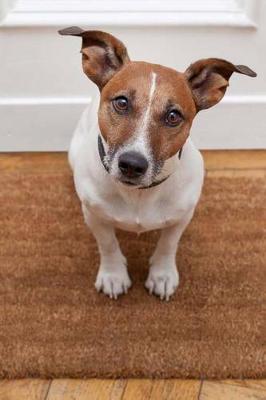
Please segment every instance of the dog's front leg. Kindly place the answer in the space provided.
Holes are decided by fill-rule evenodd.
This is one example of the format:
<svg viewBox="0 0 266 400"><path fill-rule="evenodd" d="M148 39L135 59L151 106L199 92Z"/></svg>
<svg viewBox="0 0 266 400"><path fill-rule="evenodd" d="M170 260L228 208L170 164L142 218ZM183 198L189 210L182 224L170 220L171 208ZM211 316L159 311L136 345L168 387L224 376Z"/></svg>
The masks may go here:
<svg viewBox="0 0 266 400"><path fill-rule="evenodd" d="M192 218L193 212L191 212L177 224L163 229L161 235L154 253L150 259L150 268L147 280L146 281L145 286L149 291L151 295L153 293L159 296L161 300L169 300L170 296L175 292L179 282L179 276L176 264L176 253L179 241L184 230Z"/></svg>
<svg viewBox="0 0 266 400"><path fill-rule="evenodd" d="M120 249L113 226L106 223L92 213L84 205L82 207L85 220L92 232L97 242L100 254L100 265L96 279L95 286L98 291L102 291L111 298L117 299L119 295L126 293L131 284L126 265L126 260Z"/></svg>

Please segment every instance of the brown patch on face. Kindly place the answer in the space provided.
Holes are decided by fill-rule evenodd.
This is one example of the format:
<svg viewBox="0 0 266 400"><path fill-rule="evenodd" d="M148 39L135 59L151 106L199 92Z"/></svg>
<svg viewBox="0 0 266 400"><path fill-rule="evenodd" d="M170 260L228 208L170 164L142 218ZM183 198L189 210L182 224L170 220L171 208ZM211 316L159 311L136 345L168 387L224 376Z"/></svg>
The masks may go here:
<svg viewBox="0 0 266 400"><path fill-rule="evenodd" d="M116 148L124 143L132 137L136 131L139 122L148 100L149 84L150 86L149 78L150 70L148 67L149 64L145 64L143 69L136 68L137 63L133 62L130 63L114 76L103 89L101 93L101 98L98 116L100 129L103 136L109 145ZM117 113L113 106L112 101L119 96L125 96L129 101L129 108L128 112L121 114Z"/></svg>
<svg viewBox="0 0 266 400"><path fill-rule="evenodd" d="M193 119L196 114L196 108L192 96L191 91L183 74L171 69L159 65L142 62L130 62L123 67L106 85L103 89L101 95L101 99L98 116L100 129L104 138L111 147L116 148L133 138L135 134L140 133L139 130L150 100L149 117L145 132L154 160L162 162L174 155L184 144L188 136ZM117 96L125 96L128 100L129 104L129 108L127 112L122 114L117 113L114 108L112 102ZM173 109L179 110L183 117L180 124L174 127L166 124L166 114ZM151 100L150 93L153 73L156 73L155 90Z"/></svg>
<svg viewBox="0 0 266 400"><path fill-rule="evenodd" d="M149 134L151 145L155 159L164 161L177 153L183 146L189 134L193 119L196 114L196 108L189 88L183 74L168 68L159 66L155 66L151 69L157 74L156 81L156 89L152 104L152 109L151 124ZM167 125L166 120L167 111L173 109L179 110L182 117L181 123L174 127Z"/></svg>

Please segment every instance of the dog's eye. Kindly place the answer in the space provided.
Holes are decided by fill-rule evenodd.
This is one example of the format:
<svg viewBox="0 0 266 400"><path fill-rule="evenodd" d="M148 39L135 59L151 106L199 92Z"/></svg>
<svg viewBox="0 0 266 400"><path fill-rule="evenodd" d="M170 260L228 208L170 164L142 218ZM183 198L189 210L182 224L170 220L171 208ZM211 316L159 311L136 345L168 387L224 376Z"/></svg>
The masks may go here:
<svg viewBox="0 0 266 400"><path fill-rule="evenodd" d="M121 112L127 111L128 109L128 102L127 98L123 96L119 96L113 100L113 105L116 111Z"/></svg>
<svg viewBox="0 0 266 400"><path fill-rule="evenodd" d="M181 114L178 110L172 110L168 112L166 116L166 123L170 126L176 126L180 124L183 120L183 118Z"/></svg>

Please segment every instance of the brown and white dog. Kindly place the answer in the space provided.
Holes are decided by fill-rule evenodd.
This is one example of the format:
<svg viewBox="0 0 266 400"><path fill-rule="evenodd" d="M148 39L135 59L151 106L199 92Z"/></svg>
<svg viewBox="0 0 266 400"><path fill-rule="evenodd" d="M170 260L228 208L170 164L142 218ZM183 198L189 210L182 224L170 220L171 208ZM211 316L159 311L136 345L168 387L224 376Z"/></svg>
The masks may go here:
<svg viewBox="0 0 266 400"><path fill-rule="evenodd" d="M69 151L69 160L73 171L76 190L81 201L85 220L97 240L101 261L95 285L96 289L115 299L122 293L126 293L131 284L126 265L126 261L120 249L115 233L115 227L138 233L161 228L162 233L154 253L151 258L149 272L145 285L149 292L157 295L162 299L168 300L178 287L179 277L175 261L178 243L182 234L192 217L201 192L204 174L203 160L200 153L194 146L189 136L191 125L198 111L209 108L219 102L224 95L231 75L236 72L253 77L257 75L246 66L233 64L225 60L213 58L199 60L188 67L184 73L156 64L130 61L126 48L121 41L107 33L99 31L85 31L77 27L71 27L58 31L62 35L70 35L82 37L82 63L85 74L98 86L100 94L84 112L74 134Z"/></svg>

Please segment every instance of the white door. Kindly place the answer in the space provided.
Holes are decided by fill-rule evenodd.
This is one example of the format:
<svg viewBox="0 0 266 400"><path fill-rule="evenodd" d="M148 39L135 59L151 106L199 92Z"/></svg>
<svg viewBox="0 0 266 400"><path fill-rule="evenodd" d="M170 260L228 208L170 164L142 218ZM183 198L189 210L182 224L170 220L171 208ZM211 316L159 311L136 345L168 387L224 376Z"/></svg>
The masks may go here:
<svg viewBox="0 0 266 400"><path fill-rule="evenodd" d="M119 37L127 46L131 59L148 61L163 64L183 71L191 62L201 58L212 57L224 58L236 64L246 64L258 73L258 77L254 79L234 73L230 81L230 86L224 99L219 105L198 115L192 129L192 137L200 149L245 149L266 148L266 0L18 0L13 11L8 15L0 27L0 51L1 63L0 86L0 151L66 150L75 125L81 112L92 97L95 89L82 72L80 62L80 39L72 37L60 37L56 31L62 27L78 24L84 28L105 30Z"/></svg>

